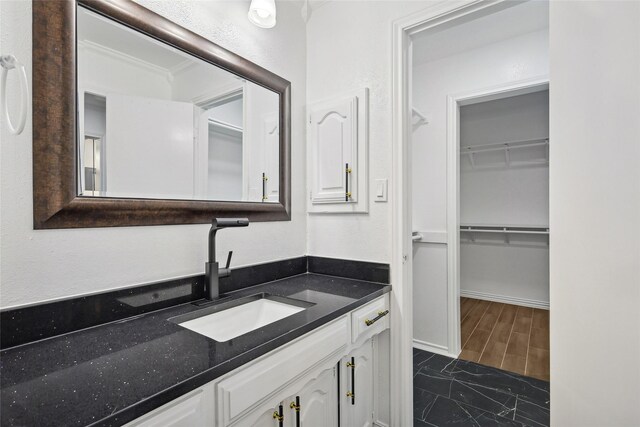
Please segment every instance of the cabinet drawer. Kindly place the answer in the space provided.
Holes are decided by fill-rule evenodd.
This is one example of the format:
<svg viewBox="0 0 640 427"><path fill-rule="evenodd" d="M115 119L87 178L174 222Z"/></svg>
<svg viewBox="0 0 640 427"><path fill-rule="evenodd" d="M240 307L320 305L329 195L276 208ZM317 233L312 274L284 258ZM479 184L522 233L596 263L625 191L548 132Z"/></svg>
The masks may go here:
<svg viewBox="0 0 640 427"><path fill-rule="evenodd" d="M278 349L276 354L267 357L219 382L217 386L217 397L219 412L217 416L220 425L227 425L242 415L249 409L324 359L344 348L348 344L349 334L348 314L341 318L315 331L284 348Z"/></svg>
<svg viewBox="0 0 640 427"><path fill-rule="evenodd" d="M389 328L389 320L390 316L389 309L389 295L386 294L356 310L351 314L352 330L352 342L363 341Z"/></svg>

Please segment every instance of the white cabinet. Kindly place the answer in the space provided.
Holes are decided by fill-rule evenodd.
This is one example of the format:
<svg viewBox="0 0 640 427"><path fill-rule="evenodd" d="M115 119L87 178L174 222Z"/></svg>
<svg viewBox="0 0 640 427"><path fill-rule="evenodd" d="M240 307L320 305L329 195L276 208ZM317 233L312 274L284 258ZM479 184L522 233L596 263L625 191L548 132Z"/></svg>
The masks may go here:
<svg viewBox="0 0 640 427"><path fill-rule="evenodd" d="M373 425L374 411L374 382L373 359L373 343L371 338L361 346L351 351L349 355L343 358L340 365L341 373L341 390L340 394L341 402L341 425L353 427L369 427Z"/></svg>
<svg viewBox="0 0 640 427"><path fill-rule="evenodd" d="M380 373L389 373L388 357L380 357L380 345L376 345L378 336L389 328L382 316L366 329L355 334L352 328L360 322L373 319L380 312L388 310L388 296L385 295L352 312L345 315L227 374L222 377L159 408L132 422L129 427L189 427L193 426L246 427L335 427L339 425L353 427L373 426L373 421L381 419L377 413L381 396L388 396L388 381L379 382ZM388 340L384 340L385 348L388 354Z"/></svg>
<svg viewBox="0 0 640 427"><path fill-rule="evenodd" d="M233 427L273 427L284 426L285 412L284 401L275 399L277 400L270 400L261 405L257 408L249 413L233 424Z"/></svg>
<svg viewBox="0 0 640 427"><path fill-rule="evenodd" d="M314 378L305 384L300 391L285 401L285 407L288 413L288 418L287 426L296 427L338 427L338 384L337 367L335 366L323 370Z"/></svg>
<svg viewBox="0 0 640 427"><path fill-rule="evenodd" d="M266 401L269 406L298 392L304 385L297 383L305 378L312 379L317 375L308 371L313 366L315 370L333 367L347 350L349 335L349 319L346 315L328 324L323 326L292 343L286 345L272 353L257 360L249 365L224 376L216 385L217 413L217 421L219 426L231 425L248 413L262 407ZM275 399L275 403L268 403Z"/></svg>
<svg viewBox="0 0 640 427"><path fill-rule="evenodd" d="M314 104L309 107L308 133L309 149L310 193L309 212L314 213L341 212L368 212L367 159L368 119L368 90L364 89L355 93L331 100Z"/></svg>
<svg viewBox="0 0 640 427"><path fill-rule="evenodd" d="M230 426L237 427L337 427L339 414L338 405L338 386L337 365L333 365L307 375L294 383L295 392L283 399L276 397L267 399Z"/></svg>

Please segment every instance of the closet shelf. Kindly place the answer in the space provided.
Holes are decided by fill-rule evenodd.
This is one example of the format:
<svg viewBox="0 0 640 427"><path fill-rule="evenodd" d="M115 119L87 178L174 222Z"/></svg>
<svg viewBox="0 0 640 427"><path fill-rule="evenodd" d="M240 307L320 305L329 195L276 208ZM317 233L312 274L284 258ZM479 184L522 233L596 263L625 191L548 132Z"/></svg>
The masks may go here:
<svg viewBox="0 0 640 427"><path fill-rule="evenodd" d="M537 139L514 141L462 147L460 147L460 156L467 156L472 169L494 168L498 166L509 167L533 165L541 165L548 164L549 160L549 138ZM535 147L545 147L544 153L543 157L526 160L512 160L510 152L516 150L520 150ZM479 164L476 155L502 151L504 154L504 162L494 162L487 164Z"/></svg>
<svg viewBox="0 0 640 427"><path fill-rule="evenodd" d="M504 243L509 244L510 240L509 235L538 235L549 236L549 227L529 226L506 226L490 225L492 226L484 225L464 225L460 225L460 232L465 233L469 235L469 242L474 243L475 241L475 235L478 233L487 233L504 235Z"/></svg>
<svg viewBox="0 0 640 427"><path fill-rule="evenodd" d="M460 231L470 232L489 233L499 233L522 234L549 234L549 228L545 227L513 226L497 226L475 225L460 225Z"/></svg>

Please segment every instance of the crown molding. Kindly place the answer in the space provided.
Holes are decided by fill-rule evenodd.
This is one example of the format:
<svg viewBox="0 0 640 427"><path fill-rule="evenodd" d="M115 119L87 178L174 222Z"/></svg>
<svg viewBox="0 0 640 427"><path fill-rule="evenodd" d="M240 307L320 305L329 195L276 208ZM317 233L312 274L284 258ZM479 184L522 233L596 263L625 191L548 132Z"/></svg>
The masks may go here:
<svg viewBox="0 0 640 427"><path fill-rule="evenodd" d="M145 70L166 78L168 82L173 82L173 74L170 70L140 59L122 52L116 50L95 42L87 40L78 41L78 46L82 48L99 54L128 64Z"/></svg>

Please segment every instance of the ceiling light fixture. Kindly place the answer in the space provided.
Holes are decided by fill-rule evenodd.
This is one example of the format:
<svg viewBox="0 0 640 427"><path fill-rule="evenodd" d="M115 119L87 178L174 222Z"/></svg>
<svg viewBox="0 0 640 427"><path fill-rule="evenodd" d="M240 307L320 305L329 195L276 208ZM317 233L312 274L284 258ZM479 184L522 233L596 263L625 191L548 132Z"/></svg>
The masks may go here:
<svg viewBox="0 0 640 427"><path fill-rule="evenodd" d="M263 28L273 28L276 24L276 11L275 0L252 0L251 3L248 14L248 19L257 26Z"/></svg>

